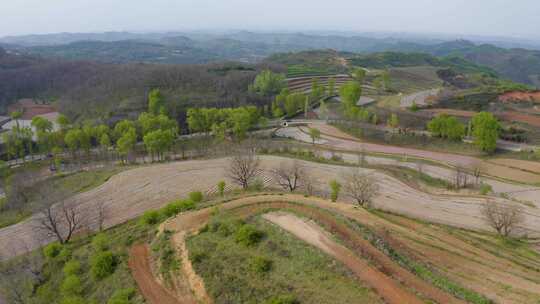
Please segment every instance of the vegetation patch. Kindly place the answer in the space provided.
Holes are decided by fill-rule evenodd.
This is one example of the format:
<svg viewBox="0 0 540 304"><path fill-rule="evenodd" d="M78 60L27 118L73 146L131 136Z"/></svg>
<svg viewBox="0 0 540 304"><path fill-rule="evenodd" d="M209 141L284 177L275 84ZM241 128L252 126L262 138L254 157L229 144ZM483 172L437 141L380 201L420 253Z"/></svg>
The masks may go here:
<svg viewBox="0 0 540 304"><path fill-rule="evenodd" d="M366 303L380 303L378 297L370 290L361 286L348 270L326 255L258 217L251 217L247 223L225 214L216 215L199 234L188 239L187 244L195 270L203 277L207 291L216 303L267 303L271 304L310 303L354 303L361 299ZM250 246L237 242L237 232L242 231L261 231L265 237Z"/></svg>
<svg viewBox="0 0 540 304"><path fill-rule="evenodd" d="M144 299L136 290L136 284L132 277L127 264L128 256L128 250L134 241L147 239L152 233L146 226L138 224L136 220L126 223L105 231L94 237L75 239L71 243L63 245L56 243L49 244L41 250L14 259L7 263L0 264L0 289L7 299L9 304L15 294L28 303L81 303L140 304L144 303ZM122 300L128 298L129 302Z"/></svg>
<svg viewBox="0 0 540 304"><path fill-rule="evenodd" d="M153 252L154 260L158 261L158 271L159 275L163 277L167 283L171 284L173 276L179 271L180 267L180 262L177 257L171 241L172 231L166 230L159 234L153 242L151 247Z"/></svg>

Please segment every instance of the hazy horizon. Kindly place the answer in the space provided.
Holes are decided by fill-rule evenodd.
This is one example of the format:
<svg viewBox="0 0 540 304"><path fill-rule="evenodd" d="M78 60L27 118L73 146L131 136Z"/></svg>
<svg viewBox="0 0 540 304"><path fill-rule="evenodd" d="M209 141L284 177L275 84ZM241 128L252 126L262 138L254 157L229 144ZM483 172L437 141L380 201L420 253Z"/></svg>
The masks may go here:
<svg viewBox="0 0 540 304"><path fill-rule="evenodd" d="M540 1L524 0L510 4L505 0L478 0L471 3L464 0L460 0L434 5L429 0L390 1L382 2L343 0L320 3L304 0L291 1L275 0L271 2L257 0L253 1L239 0L222 1L212 0L156 0L151 3L139 0L95 0L91 1L55 0L54 5L38 0L22 0L15 2L3 1L0 6L3 15L0 21L0 37L18 35L60 33L86 33L116 31L147 32L211 30L221 29L263 31L321 31L386 32L434 35L503 37L536 40L540 39L540 34L537 30L540 26Z"/></svg>

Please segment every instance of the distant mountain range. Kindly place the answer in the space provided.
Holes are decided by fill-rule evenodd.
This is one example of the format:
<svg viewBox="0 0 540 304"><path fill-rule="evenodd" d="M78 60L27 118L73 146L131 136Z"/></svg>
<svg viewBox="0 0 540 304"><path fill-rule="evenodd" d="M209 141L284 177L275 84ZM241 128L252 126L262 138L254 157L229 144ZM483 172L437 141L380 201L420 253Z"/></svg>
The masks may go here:
<svg viewBox="0 0 540 304"><path fill-rule="evenodd" d="M260 33L241 31L220 34L198 33L140 33L116 32L83 34L67 33L44 35L35 35L0 38L0 46L11 52L48 57L56 57L74 60L91 60L110 63L142 62L183 64L190 63L205 63L223 61L257 62L275 53L322 49L332 49L343 52L368 53L389 51L411 53L426 53L440 57L461 57L476 64L486 66L494 70L504 77L520 82L540 87L540 51L517 48L507 48L489 44L479 44L465 40L443 41L432 39L408 38L386 38L331 34L325 35L294 33ZM504 41L503 46L510 46L517 44L510 41Z"/></svg>

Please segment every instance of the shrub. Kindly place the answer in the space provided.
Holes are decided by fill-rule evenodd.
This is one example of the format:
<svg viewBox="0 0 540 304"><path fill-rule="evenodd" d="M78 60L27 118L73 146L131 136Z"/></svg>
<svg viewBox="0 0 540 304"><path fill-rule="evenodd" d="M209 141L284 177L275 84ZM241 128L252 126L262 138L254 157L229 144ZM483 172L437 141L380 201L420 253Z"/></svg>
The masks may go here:
<svg viewBox="0 0 540 304"><path fill-rule="evenodd" d="M149 210L151 211L146 211L143 215L141 219L141 222L146 225L153 225L157 224L160 220L160 214L159 212L154 210Z"/></svg>
<svg viewBox="0 0 540 304"><path fill-rule="evenodd" d="M223 197L225 188L226 184L225 181L219 181L217 185L218 193L221 197L222 195Z"/></svg>
<svg viewBox="0 0 540 304"><path fill-rule="evenodd" d="M256 244L263 238L264 234L260 231L250 225L244 225L238 229L235 235L235 241L246 246L252 246Z"/></svg>
<svg viewBox="0 0 540 304"><path fill-rule="evenodd" d="M274 297L267 301L266 302L265 304L299 304L300 302L294 296L290 295L284 295L286 296L282 296Z"/></svg>
<svg viewBox="0 0 540 304"><path fill-rule="evenodd" d="M127 288L129 289L121 289L114 292L114 293L108 301L107 304L128 304L130 303L130 299L135 295L135 290L131 288Z"/></svg>
<svg viewBox="0 0 540 304"><path fill-rule="evenodd" d="M271 270L273 264L271 260L264 257L260 257L258 256L253 258L252 257L250 264L252 270L258 273L265 273Z"/></svg>
<svg viewBox="0 0 540 304"><path fill-rule="evenodd" d="M66 276L78 274L81 268L79 261L75 260L71 260L65 264L63 268L63 271Z"/></svg>
<svg viewBox="0 0 540 304"><path fill-rule="evenodd" d="M109 241L108 236L103 233L99 233L93 237L92 240L92 247L93 247L95 251L103 251L108 249Z"/></svg>
<svg viewBox="0 0 540 304"><path fill-rule="evenodd" d="M56 242L54 242L44 247L43 252L44 256L51 259L54 258L55 258L59 255L62 250L62 246L63 247L60 243Z"/></svg>
<svg viewBox="0 0 540 304"><path fill-rule="evenodd" d="M492 192L492 186L488 184L482 183L480 187L480 194L483 195L487 195L487 194Z"/></svg>
<svg viewBox="0 0 540 304"><path fill-rule="evenodd" d="M250 186L250 189L254 191L262 191L264 188L264 183L260 178L256 178L252 183Z"/></svg>
<svg viewBox="0 0 540 304"><path fill-rule="evenodd" d="M339 193L341 189L341 184L335 180L331 180L329 184L331 190L331 194L330 194L332 202L336 202L339 195Z"/></svg>
<svg viewBox="0 0 540 304"><path fill-rule="evenodd" d="M197 203L201 202L203 200L203 196L202 192L198 191L193 192L189 193L189 199L194 202Z"/></svg>
<svg viewBox="0 0 540 304"><path fill-rule="evenodd" d="M62 293L63 294L67 296L79 295L82 291L83 290L81 282L78 276L74 274L67 276L62 283L60 288Z"/></svg>
<svg viewBox="0 0 540 304"><path fill-rule="evenodd" d="M72 250L68 247L64 245L61 250L59 254L58 255L58 260L65 262L69 261L71 259L72 255Z"/></svg>
<svg viewBox="0 0 540 304"><path fill-rule="evenodd" d="M170 203L164 207L161 211L165 218L166 217L171 217L176 215L181 212L189 210L193 210L195 207L195 202L189 199L185 200L181 200Z"/></svg>
<svg viewBox="0 0 540 304"><path fill-rule="evenodd" d="M85 304L86 302L82 297L76 296L70 296L65 298L59 303L62 304Z"/></svg>
<svg viewBox="0 0 540 304"><path fill-rule="evenodd" d="M94 256L91 261L91 272L92 276L96 279L101 279L106 277L114 272L115 266L115 258L111 251L103 251Z"/></svg>

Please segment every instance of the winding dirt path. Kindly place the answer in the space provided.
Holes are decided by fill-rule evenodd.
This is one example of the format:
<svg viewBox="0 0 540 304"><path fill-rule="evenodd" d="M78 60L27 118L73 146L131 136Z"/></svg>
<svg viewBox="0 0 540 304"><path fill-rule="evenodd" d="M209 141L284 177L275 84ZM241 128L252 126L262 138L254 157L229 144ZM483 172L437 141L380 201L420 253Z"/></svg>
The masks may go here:
<svg viewBox="0 0 540 304"><path fill-rule="evenodd" d="M181 301L175 298L170 291L169 291L156 281L151 271L149 251L148 245L144 244L133 245L130 251L130 256L128 264L132 274L138 286L140 291L148 303L153 304L197 304L197 302L190 299L192 297L187 297Z"/></svg>
<svg viewBox="0 0 540 304"><path fill-rule="evenodd" d="M401 287L395 282L385 275L371 266L366 260L358 258L352 251L333 240L319 226L312 222L307 222L291 214L279 212L265 214L263 217L269 221L279 226L309 244L316 247L345 265L362 281L372 288L388 303L393 303L397 304L406 303L424 303L414 295Z"/></svg>
<svg viewBox="0 0 540 304"><path fill-rule="evenodd" d="M329 231L343 240L351 249L346 248L328 239L319 241L317 236L306 236L303 232L297 231L301 238L306 237L306 241L335 257L347 266L363 281L371 287L376 289L383 298L390 303L420 303L416 295L408 289L413 290L427 298L435 300L440 303L464 303L423 281L398 265L349 228L337 222L329 215L317 210L314 206L334 211L349 217L354 214L356 220L366 219L368 222L373 221L370 214L363 210L357 209L350 205L336 204L322 199L305 197L300 195L288 194L284 195L260 195L236 199L219 206L219 210L228 210L243 218L257 214L262 210L293 210L317 219L329 227ZM195 232L206 224L212 213L211 207L201 210L185 213L167 221L160 226L160 230L171 230L183 235ZM196 276L190 275L188 277L193 290L197 290L200 279ZM176 241L184 242L184 238L172 238ZM183 243L174 243L178 247L183 247Z"/></svg>

